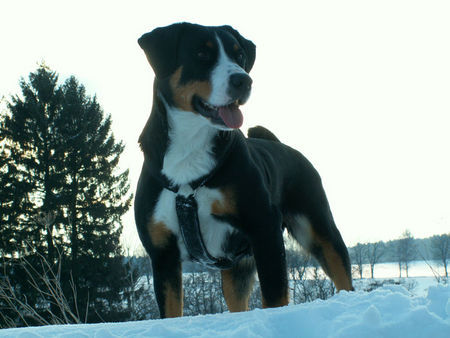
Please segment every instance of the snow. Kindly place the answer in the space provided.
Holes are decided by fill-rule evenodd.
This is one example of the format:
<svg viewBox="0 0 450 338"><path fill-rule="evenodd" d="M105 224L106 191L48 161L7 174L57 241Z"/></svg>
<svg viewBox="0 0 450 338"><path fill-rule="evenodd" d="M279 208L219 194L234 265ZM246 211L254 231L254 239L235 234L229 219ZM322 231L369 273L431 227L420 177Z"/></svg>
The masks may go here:
<svg viewBox="0 0 450 338"><path fill-rule="evenodd" d="M399 285L388 285L370 292L359 291L355 292L341 292L326 301L321 300L274 309L259 309L242 313L227 313L192 317L134 322L52 326L0 330L0 337L96 337L100 338L113 337L284 337L395 337L417 337L450 338L450 285L438 285L430 286L424 295L415 295Z"/></svg>

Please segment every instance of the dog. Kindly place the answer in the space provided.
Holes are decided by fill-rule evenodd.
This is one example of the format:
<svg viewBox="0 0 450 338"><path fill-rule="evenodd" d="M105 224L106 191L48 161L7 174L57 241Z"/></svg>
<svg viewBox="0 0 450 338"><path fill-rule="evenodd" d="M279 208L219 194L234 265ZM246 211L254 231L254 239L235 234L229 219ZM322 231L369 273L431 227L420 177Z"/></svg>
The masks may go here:
<svg viewBox="0 0 450 338"><path fill-rule="evenodd" d="M139 138L144 160L135 197L135 219L141 241L151 258L155 292L161 318L182 316L183 302L182 279L182 261L193 261L221 270L224 297L230 312L246 311L256 272L259 277L263 308L288 305L289 293L283 235L284 228L305 249L315 257L339 290L352 290L351 270L347 249L336 226L318 173L302 154L279 141L273 133L262 127L251 128L246 138L239 129L244 121L240 107L249 99L252 83L249 73L254 65L256 46L230 26L207 27L189 23L177 23L169 26L157 28L137 39L155 74L152 112Z"/></svg>

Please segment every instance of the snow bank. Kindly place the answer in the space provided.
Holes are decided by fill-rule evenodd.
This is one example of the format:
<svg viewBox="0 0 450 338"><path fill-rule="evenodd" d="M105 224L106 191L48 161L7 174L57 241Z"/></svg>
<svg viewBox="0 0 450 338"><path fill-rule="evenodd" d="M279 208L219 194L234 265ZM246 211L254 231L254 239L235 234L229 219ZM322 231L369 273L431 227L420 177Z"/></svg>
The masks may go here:
<svg viewBox="0 0 450 338"><path fill-rule="evenodd" d="M263 337L393 337L421 337L446 338L450 337L450 286L431 286L426 297L414 296L401 286L386 286L369 293L365 292L342 292L325 301L318 300L304 304L275 309L259 310L242 313L231 313L171 319L121 323L54 326L0 330L0 337L97 337L101 338L112 337Z"/></svg>

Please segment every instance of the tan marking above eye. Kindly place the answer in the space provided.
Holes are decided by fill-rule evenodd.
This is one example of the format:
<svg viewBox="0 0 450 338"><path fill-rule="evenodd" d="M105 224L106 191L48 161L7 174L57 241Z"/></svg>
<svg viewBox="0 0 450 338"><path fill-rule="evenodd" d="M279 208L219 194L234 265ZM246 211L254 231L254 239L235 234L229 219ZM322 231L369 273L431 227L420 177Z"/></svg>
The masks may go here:
<svg viewBox="0 0 450 338"><path fill-rule="evenodd" d="M238 44L234 44L233 46L233 50L236 51L238 51L240 48Z"/></svg>
<svg viewBox="0 0 450 338"><path fill-rule="evenodd" d="M214 46L213 42L208 40L206 43L206 46L210 48L213 48Z"/></svg>
<svg viewBox="0 0 450 338"><path fill-rule="evenodd" d="M170 78L170 86L172 90L175 105L179 108L186 111L194 111L192 104L192 99L195 94L207 102L212 90L211 82L205 81L192 81L185 83L187 84L180 85L180 81L183 70L183 66L180 66Z"/></svg>

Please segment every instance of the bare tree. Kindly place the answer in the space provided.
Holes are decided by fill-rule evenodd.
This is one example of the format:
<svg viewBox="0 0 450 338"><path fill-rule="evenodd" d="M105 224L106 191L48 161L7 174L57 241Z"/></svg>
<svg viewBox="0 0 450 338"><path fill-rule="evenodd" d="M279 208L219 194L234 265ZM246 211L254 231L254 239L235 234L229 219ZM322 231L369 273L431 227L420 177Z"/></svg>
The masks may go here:
<svg viewBox="0 0 450 338"><path fill-rule="evenodd" d="M210 314L223 312L226 308L222 294L220 275L219 271L214 271L210 272L204 272L184 274L183 278L184 300L184 314L189 316L201 314Z"/></svg>
<svg viewBox="0 0 450 338"><path fill-rule="evenodd" d="M450 232L449 234L445 234L433 236L431 244L432 248L433 257L441 262L444 267L445 273L445 277L448 278L448 262L450 258Z"/></svg>
<svg viewBox="0 0 450 338"><path fill-rule="evenodd" d="M10 268L22 269L29 284L36 292L38 296L38 301L33 304L27 299L26 295L22 295L17 288L9 279L7 271L2 271L5 277L0 280L0 303L6 304L4 310L12 315L10 316L0 312L0 318L7 326L12 327L25 325L26 326L60 324L79 324L87 321L87 309L85 318L80 317L77 298L77 288L70 274L71 295L65 294L61 282L62 256L57 247L55 248L58 254L56 267L48 261L46 257L38 252L29 245L32 251L36 252L33 257L19 258L15 266ZM68 296L74 299L73 307L68 300Z"/></svg>
<svg viewBox="0 0 450 338"><path fill-rule="evenodd" d="M410 264L411 261L415 259L416 255L416 246L414 242L414 238L409 230L405 230L402 235L397 244L397 260L399 264L400 279L401 277L401 273L402 267L404 268L406 273L406 277L409 277L408 273Z"/></svg>
<svg viewBox="0 0 450 338"><path fill-rule="evenodd" d="M380 260L384 254L385 253L384 248L384 243L382 242L377 242L373 243L368 243L366 249L366 256L368 260L370 267L371 277L373 280L374 276L374 267Z"/></svg>
<svg viewBox="0 0 450 338"><path fill-rule="evenodd" d="M316 262L315 262L312 274L313 276L310 287L314 293L309 301L319 298L325 300L333 296L336 292L336 290L333 283L328 279L323 271Z"/></svg>
<svg viewBox="0 0 450 338"><path fill-rule="evenodd" d="M314 259L311 259L311 256L301 251L293 250L287 250L286 254L288 270L288 274L290 282L291 294L291 299L294 304L298 304L306 302L312 301L318 298L322 299L326 299L334 295L335 291L334 285L325 274Z"/></svg>
<svg viewBox="0 0 450 338"><path fill-rule="evenodd" d="M350 253L352 264L356 265L356 269L358 274L361 280L363 278L363 274L364 254L365 249L364 251L365 246L361 243L357 243L357 245L352 248Z"/></svg>
<svg viewBox="0 0 450 338"><path fill-rule="evenodd" d="M133 256L128 256L124 258L124 268L127 274L127 284L122 290L127 306L130 320L140 320L152 318L156 318L157 316L158 310L156 310L156 300L153 293L149 291L151 284L150 280L145 277L144 273L139 265L139 259Z"/></svg>
<svg viewBox="0 0 450 338"><path fill-rule="evenodd" d="M253 291L252 292L249 299L249 309L252 310L258 308L262 308L261 294L260 285L259 283L254 283Z"/></svg>
<svg viewBox="0 0 450 338"><path fill-rule="evenodd" d="M301 295L304 290L302 286L302 280L306 279L306 275L307 269L310 263L310 256L302 253L295 250L286 250L286 257L288 269L288 275L291 282L292 296L294 303L302 303L297 299L301 298Z"/></svg>

